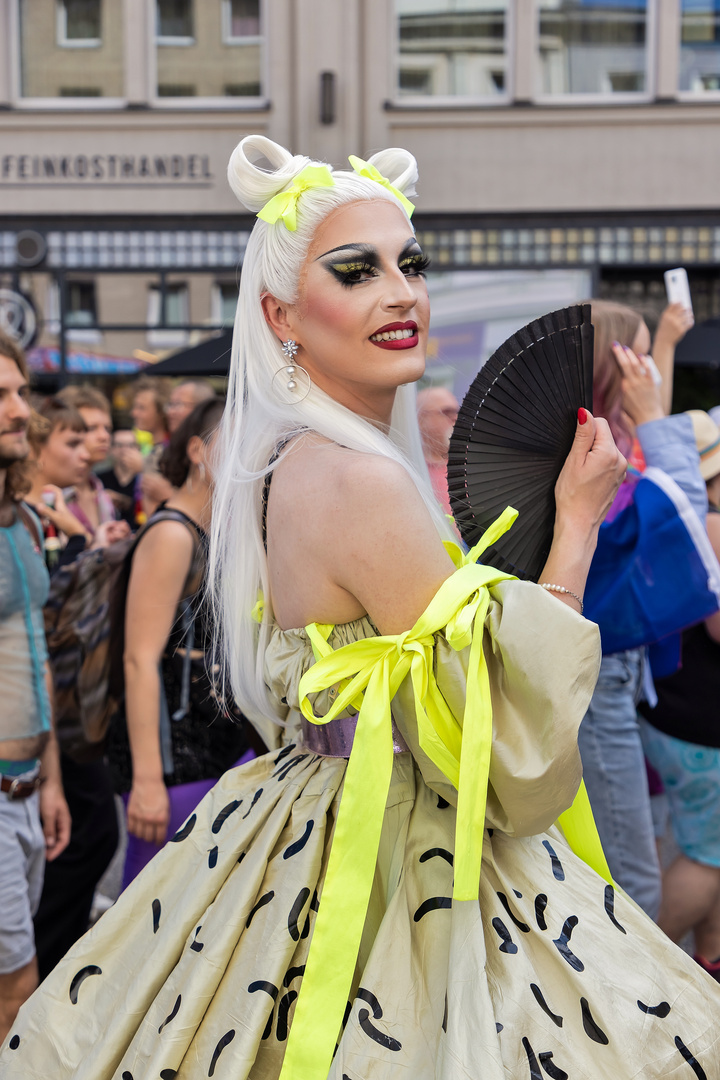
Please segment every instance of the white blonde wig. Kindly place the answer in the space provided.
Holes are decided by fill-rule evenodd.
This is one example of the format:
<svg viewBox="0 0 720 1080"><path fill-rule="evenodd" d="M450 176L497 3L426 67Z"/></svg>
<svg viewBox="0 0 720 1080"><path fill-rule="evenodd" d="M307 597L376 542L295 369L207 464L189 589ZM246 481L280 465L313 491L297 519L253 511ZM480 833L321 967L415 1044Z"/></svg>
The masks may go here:
<svg viewBox="0 0 720 1080"><path fill-rule="evenodd" d="M209 576L224 665L232 693L248 719L280 722L270 701L263 674L263 659L272 624L266 554L262 534L262 487L276 447L291 433L307 428L353 451L381 455L403 464L416 485L443 538L452 535L431 490L417 426L414 385L399 388L388 433L339 404L314 384L303 401L286 405L272 390L273 375L287 364L279 340L265 320L260 298L266 291L286 304L298 300L298 282L317 226L336 208L355 201L384 199L402 207L396 196L379 184L349 171L333 171L334 186L313 188L301 194L297 210L297 231L289 231L281 219L273 225L257 219L251 235L243 265L234 331L227 403L216 444L216 469L210 553ZM316 161L292 154L263 136L244 137L233 153L228 166L229 183L241 204L256 213L274 196L288 187L300 171ZM418 172L414 157L403 149L389 149L374 155L369 161L404 195L413 195ZM266 598L260 626L251 616L260 593Z"/></svg>

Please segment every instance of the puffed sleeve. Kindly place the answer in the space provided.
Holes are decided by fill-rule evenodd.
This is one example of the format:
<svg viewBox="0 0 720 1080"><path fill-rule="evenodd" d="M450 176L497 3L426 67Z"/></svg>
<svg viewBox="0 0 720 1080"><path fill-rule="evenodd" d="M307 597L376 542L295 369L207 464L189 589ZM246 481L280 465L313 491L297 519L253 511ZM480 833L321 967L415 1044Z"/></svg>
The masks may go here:
<svg viewBox="0 0 720 1080"><path fill-rule="evenodd" d="M492 586L484 625L483 646L488 672L492 704L493 730L486 815L487 824L512 835L530 835L544 831L573 803L582 774L576 734L594 691L601 657L598 627L533 583L508 580ZM435 634L434 673L438 688L458 724L463 724L470 648L454 649L443 631ZM456 805L457 791L419 746L415 699L409 677L404 680L391 706L396 723L411 748L428 785L448 801Z"/></svg>

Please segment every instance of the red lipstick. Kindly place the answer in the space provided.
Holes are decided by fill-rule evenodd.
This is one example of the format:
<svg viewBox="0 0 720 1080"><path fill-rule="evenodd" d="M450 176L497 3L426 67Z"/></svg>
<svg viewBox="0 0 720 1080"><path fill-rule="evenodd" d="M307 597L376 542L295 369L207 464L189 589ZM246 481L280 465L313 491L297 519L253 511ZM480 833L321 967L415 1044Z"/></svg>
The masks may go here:
<svg viewBox="0 0 720 1080"><path fill-rule="evenodd" d="M385 325L371 335L369 341L378 347L391 350L398 350L414 348L418 343L417 324L413 321L395 322ZM381 335L392 335L385 339L375 340Z"/></svg>

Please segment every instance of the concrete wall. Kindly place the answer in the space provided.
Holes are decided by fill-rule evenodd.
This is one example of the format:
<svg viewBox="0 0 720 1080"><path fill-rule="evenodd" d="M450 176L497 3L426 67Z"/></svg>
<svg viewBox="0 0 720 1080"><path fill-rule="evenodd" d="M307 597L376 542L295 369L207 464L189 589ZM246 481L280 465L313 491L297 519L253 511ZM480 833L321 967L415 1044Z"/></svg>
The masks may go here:
<svg viewBox="0 0 720 1080"><path fill-rule="evenodd" d="M296 150L341 164L350 152L365 155L386 145L405 145L419 157L421 180L418 210L433 212L703 210L717 207L720 158L720 100L711 94L704 102L677 99L679 0L655 0L654 99L642 104L528 104L535 82L532 0L515 0L510 16L515 61L509 74L511 103L481 107L411 107L394 99L394 27L391 0L265 0L267 49L263 65L264 97L241 109L231 97L184 109L170 99L154 100L155 74L181 84L196 78L194 49L160 48L155 67L151 0L105 0L107 19L122 17L125 30L124 97L134 108L70 110L67 99L38 107L30 100L13 97L18 67L12 50L15 0L0 0L0 99L14 106L0 111L0 214L227 214L238 208L225 180L226 162L235 143L248 132L262 132ZM198 92L219 94L223 85L249 79L253 61L242 60L246 50L220 46L219 0L203 0L196 8L204 14L197 33L213 41ZM32 48L42 55L55 33L53 0L36 0ZM336 83L335 122L323 125L319 116L320 73L333 72ZM92 49L65 50L60 60L78 64L77 82L98 57ZM56 176L48 176L43 158L55 159ZM154 161L165 158L164 174Z"/></svg>

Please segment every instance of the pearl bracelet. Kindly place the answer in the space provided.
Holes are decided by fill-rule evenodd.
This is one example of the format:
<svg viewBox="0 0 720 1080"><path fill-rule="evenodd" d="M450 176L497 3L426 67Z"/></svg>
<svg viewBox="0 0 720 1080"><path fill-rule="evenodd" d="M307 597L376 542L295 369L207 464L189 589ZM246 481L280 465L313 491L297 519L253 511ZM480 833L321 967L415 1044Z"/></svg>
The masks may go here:
<svg viewBox="0 0 720 1080"><path fill-rule="evenodd" d="M579 603L580 607L580 614L584 615L584 604L582 598L575 593L563 586L549 583L542 583L541 587L549 591L569 595Z"/></svg>

